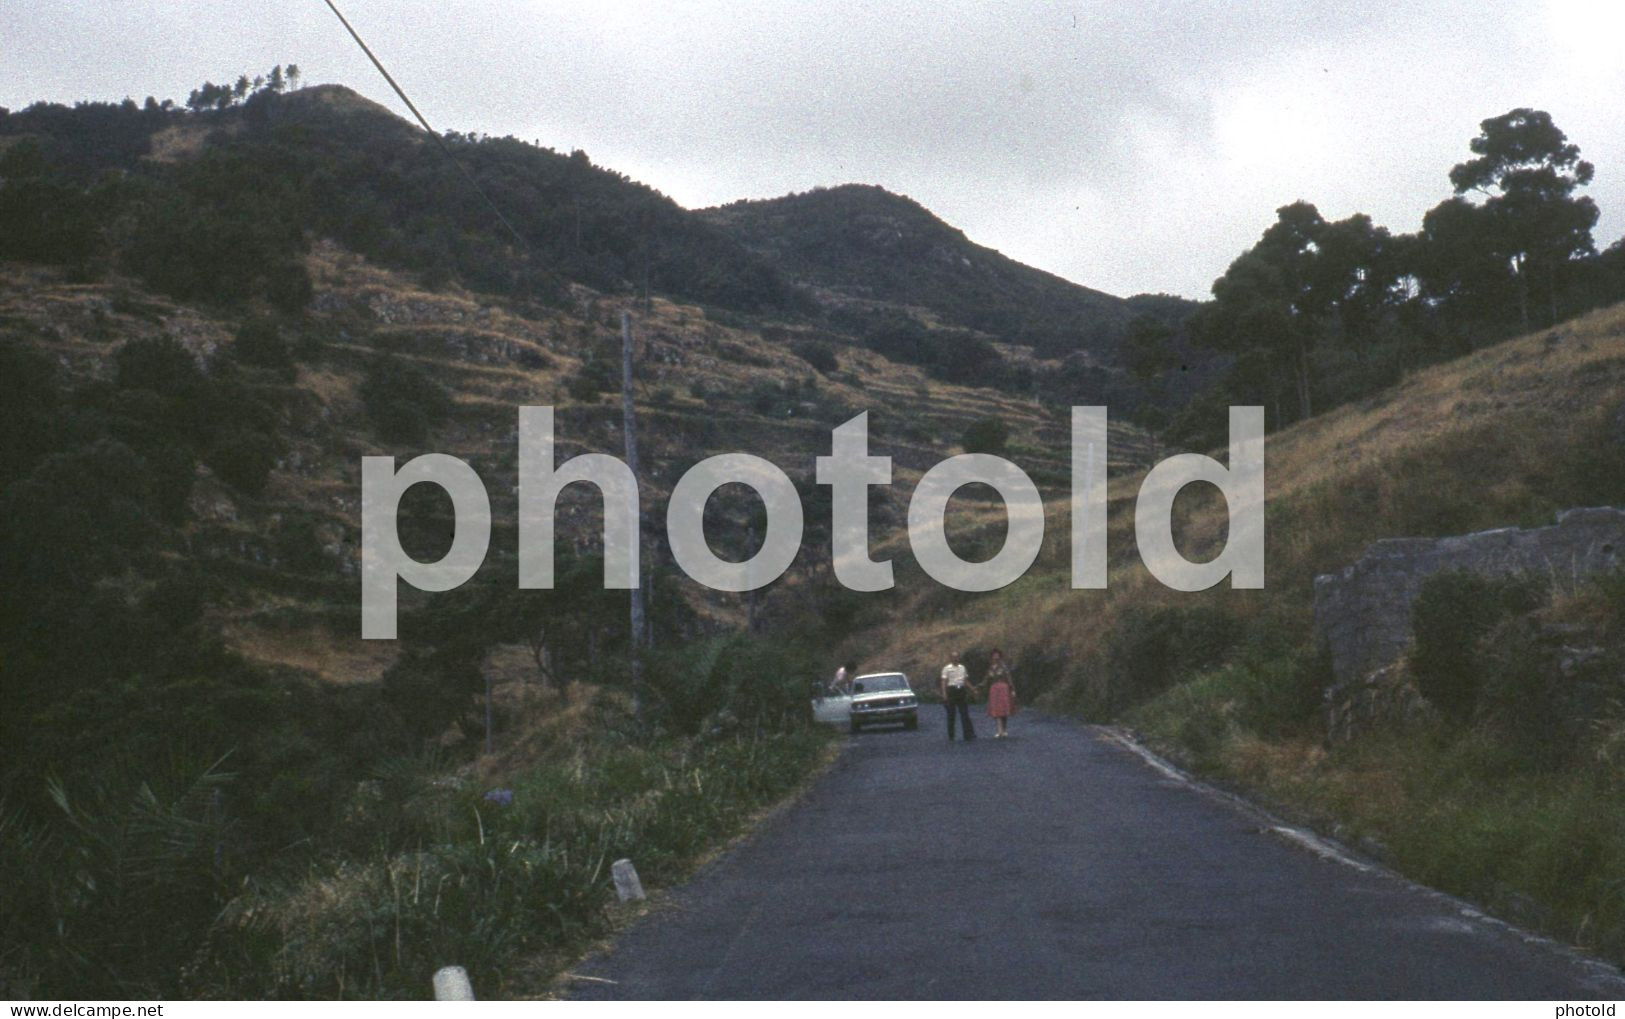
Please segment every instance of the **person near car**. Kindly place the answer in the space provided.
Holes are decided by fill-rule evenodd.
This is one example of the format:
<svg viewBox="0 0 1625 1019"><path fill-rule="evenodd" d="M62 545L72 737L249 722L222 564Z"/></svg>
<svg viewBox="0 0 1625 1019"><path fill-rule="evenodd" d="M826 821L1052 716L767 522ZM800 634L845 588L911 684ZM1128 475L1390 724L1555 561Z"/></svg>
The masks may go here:
<svg viewBox="0 0 1625 1019"><path fill-rule="evenodd" d="M939 689L947 714L947 733L949 741L954 741L956 733L956 718L962 724L963 740L970 741L976 738L969 711L970 696L974 688L959 653L955 652L940 672Z"/></svg>
<svg viewBox="0 0 1625 1019"><path fill-rule="evenodd" d="M995 649L992 653L987 672L988 689L987 714L995 720L997 727L995 737L1000 739L1008 737L1008 720L1015 710L1015 692L1012 673L1000 650Z"/></svg>
<svg viewBox="0 0 1625 1019"><path fill-rule="evenodd" d="M851 693L852 684L856 676L857 670L855 662L850 661L837 669L832 685L832 690L838 695L845 695Z"/></svg>

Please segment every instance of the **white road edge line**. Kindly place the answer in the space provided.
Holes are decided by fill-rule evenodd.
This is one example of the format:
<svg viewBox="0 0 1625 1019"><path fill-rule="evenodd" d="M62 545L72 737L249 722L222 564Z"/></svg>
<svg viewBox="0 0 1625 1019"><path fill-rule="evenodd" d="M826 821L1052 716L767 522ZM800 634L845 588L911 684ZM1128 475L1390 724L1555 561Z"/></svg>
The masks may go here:
<svg viewBox="0 0 1625 1019"><path fill-rule="evenodd" d="M1168 779L1188 786L1192 781L1189 777L1138 743L1122 734L1108 729L1104 731L1111 740L1141 758L1145 763Z"/></svg>
<svg viewBox="0 0 1625 1019"><path fill-rule="evenodd" d="M1261 806L1241 796L1193 779L1123 732L1110 726L1093 726L1094 730L1111 742L1128 750L1165 777L1222 801L1265 822L1264 830L1295 843L1329 861L1340 863L1359 871L1400 883L1486 928L1496 929L1565 959L1599 982L1598 992L1610 996L1616 993L1615 988L1625 987L1619 968L1553 937L1529 930L1485 912L1463 899L1413 880L1385 866L1364 863L1348 855L1328 841L1307 831L1285 825Z"/></svg>
<svg viewBox="0 0 1625 1019"><path fill-rule="evenodd" d="M1267 830L1310 851L1325 860L1340 863L1361 872L1372 872L1370 866L1351 857L1326 841L1307 831L1282 825L1270 826Z"/></svg>

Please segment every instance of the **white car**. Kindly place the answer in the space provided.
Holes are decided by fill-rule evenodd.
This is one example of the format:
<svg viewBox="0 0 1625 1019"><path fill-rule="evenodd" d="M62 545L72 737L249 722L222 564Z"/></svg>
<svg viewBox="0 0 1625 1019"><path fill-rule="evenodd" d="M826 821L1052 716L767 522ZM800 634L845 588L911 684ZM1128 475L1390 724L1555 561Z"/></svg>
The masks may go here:
<svg viewBox="0 0 1625 1019"><path fill-rule="evenodd" d="M823 723L836 725L847 724L855 734L865 725L900 724L909 731L917 728L918 701L905 674L898 672L863 674L852 681L850 693L819 686L815 689L812 705L814 720Z"/></svg>

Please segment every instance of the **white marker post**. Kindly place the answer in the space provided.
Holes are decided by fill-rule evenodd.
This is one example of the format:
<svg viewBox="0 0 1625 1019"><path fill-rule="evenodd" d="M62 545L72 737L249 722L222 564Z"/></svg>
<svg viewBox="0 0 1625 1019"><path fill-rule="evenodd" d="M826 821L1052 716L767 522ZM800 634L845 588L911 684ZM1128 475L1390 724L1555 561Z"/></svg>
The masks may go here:
<svg viewBox="0 0 1625 1019"><path fill-rule="evenodd" d="M435 1001L475 1001L475 996L465 968L461 966L447 966L436 971L433 976L433 985Z"/></svg>
<svg viewBox="0 0 1625 1019"><path fill-rule="evenodd" d="M619 898L622 902L645 899L645 894L635 868L629 859L619 859L612 864L612 878Z"/></svg>

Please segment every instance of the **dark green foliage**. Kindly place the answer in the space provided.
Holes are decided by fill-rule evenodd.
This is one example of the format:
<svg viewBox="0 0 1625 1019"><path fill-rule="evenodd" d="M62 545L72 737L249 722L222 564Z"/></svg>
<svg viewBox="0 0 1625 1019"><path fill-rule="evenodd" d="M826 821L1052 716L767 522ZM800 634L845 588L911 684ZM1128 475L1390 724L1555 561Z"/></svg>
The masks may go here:
<svg viewBox="0 0 1625 1019"><path fill-rule="evenodd" d="M68 179L49 165L37 142L31 139L0 152L0 260L10 259L61 264L80 264L96 251L98 244L98 202L83 182Z"/></svg>
<svg viewBox="0 0 1625 1019"><path fill-rule="evenodd" d="M1560 277L1566 282L1570 260L1595 253L1590 231L1600 212L1591 197L1573 195L1576 189L1590 183L1594 171L1545 111L1521 108L1481 121L1481 134L1469 143L1476 157L1452 168L1449 176L1457 195L1472 191L1489 195L1482 205L1457 210L1457 214L1476 221L1474 234L1482 253L1473 258L1494 257L1511 275L1522 327L1528 329L1531 321L1530 302L1537 288L1543 289L1551 323L1557 321Z"/></svg>
<svg viewBox="0 0 1625 1019"><path fill-rule="evenodd" d="M0 118L0 135L24 135L36 140L53 171L79 182L90 182L105 170L131 168L150 152L150 136L156 131L177 121L182 115L167 101L160 103L149 97L143 107L127 99L121 103L79 102L72 106L40 102Z"/></svg>
<svg viewBox="0 0 1625 1019"><path fill-rule="evenodd" d="M169 396L191 395L201 384L202 376L195 357L179 341L166 337L133 340L120 347L115 356L115 380L122 389L142 389Z"/></svg>
<svg viewBox="0 0 1625 1019"><path fill-rule="evenodd" d="M1147 699L1189 677L1221 663L1239 639L1234 621L1225 612L1209 606L1194 606L1189 608L1161 607L1132 610L1122 616L1113 631L1107 651L1110 710L1115 711Z"/></svg>
<svg viewBox="0 0 1625 1019"><path fill-rule="evenodd" d="M1543 639L1538 622L1528 617L1515 616L1501 620L1479 638L1471 664L1481 670L1474 706L1477 715L1486 721L1522 761L1536 766L1556 764L1584 742L1581 727L1588 721L1571 717L1563 696L1563 675L1549 640Z"/></svg>
<svg viewBox="0 0 1625 1019"><path fill-rule="evenodd" d="M882 312L848 312L840 316L840 324L852 330L864 345L895 361L919 365L943 380L959 384L996 386L1011 384L1011 371L1004 359L988 340L969 331L928 328L911 314L893 308Z"/></svg>
<svg viewBox="0 0 1625 1019"><path fill-rule="evenodd" d="M475 698L484 692L484 681L477 658L458 649L433 649L425 651L414 648L403 654L386 672L383 678L383 698L400 716L408 732L421 741L436 738L454 724L472 732L478 726L471 714Z"/></svg>
<svg viewBox="0 0 1625 1019"><path fill-rule="evenodd" d="M807 685L821 674L820 662L810 649L798 644L739 635L703 640L655 657L647 672L653 718L673 732L696 735L709 730L777 731L798 728L808 721Z"/></svg>
<svg viewBox="0 0 1625 1019"><path fill-rule="evenodd" d="M1009 426L1000 418L983 416L966 427L962 435L961 443L966 453L1003 454L1009 437Z"/></svg>
<svg viewBox="0 0 1625 1019"><path fill-rule="evenodd" d="M299 196L285 170L279 174L275 153L250 151L209 156L174 170L173 179L132 182L126 202L134 227L121 252L125 266L158 291L181 300L231 303L258 297L285 311L297 311L308 302L312 287L302 261L303 237L296 218Z"/></svg>
<svg viewBox="0 0 1625 1019"><path fill-rule="evenodd" d="M198 946L198 927L219 912L230 894L220 852L233 834L220 800L230 783L227 775L203 768L190 780L183 774L161 784L88 783L72 789L52 779L44 820L0 804L0 832L7 846L5 870L8 906L0 926L7 947L0 957L0 969L9 979L48 978L52 987L75 987L99 997L163 995L174 983L169 971Z"/></svg>
<svg viewBox="0 0 1625 1019"><path fill-rule="evenodd" d="M1419 690L1445 717L1458 721L1468 720L1478 706L1484 668L1479 643L1502 619L1532 609L1540 596L1540 586L1526 578L1495 578L1459 571L1445 571L1427 578L1412 608L1414 647L1410 659L1412 673Z"/></svg>
<svg viewBox="0 0 1625 1019"><path fill-rule="evenodd" d="M383 442L418 446L426 441L430 429L444 422L451 412L452 402L443 387L410 362L396 357L382 357L371 364L360 389L369 419Z"/></svg>
<svg viewBox="0 0 1625 1019"><path fill-rule="evenodd" d="M748 404L754 412L765 417L783 418L794 414L797 395L779 382L764 380L754 383L748 394Z"/></svg>
<svg viewBox="0 0 1625 1019"><path fill-rule="evenodd" d="M848 185L760 201L741 201L704 212L704 217L724 227L754 250L768 251L790 276L865 298L927 308L954 333L970 330L1034 347L1055 358L1082 348L1107 351L1128 317L1124 302L1019 264L974 244L912 200L872 186ZM991 361L968 347L936 359L941 365L959 362L960 378L973 379L972 356ZM926 363L919 354L895 357L913 363ZM894 347L906 347L908 339L893 336Z"/></svg>
<svg viewBox="0 0 1625 1019"><path fill-rule="evenodd" d="M270 435L244 428L231 428L223 431L206 453L204 461L225 483L245 494L257 495L262 492L281 452L281 445Z"/></svg>
<svg viewBox="0 0 1625 1019"><path fill-rule="evenodd" d="M839 370L839 362L834 347L827 342L816 340L797 340L791 347L792 351L815 369L827 376Z"/></svg>
<svg viewBox="0 0 1625 1019"><path fill-rule="evenodd" d="M1237 721L1251 731L1272 740L1314 731L1320 726L1324 692L1333 682L1330 652L1326 646L1305 646L1295 643L1299 636L1279 624L1271 625L1254 620L1248 628L1245 643L1238 651L1236 663L1227 671L1233 678L1238 699Z"/></svg>
<svg viewBox="0 0 1625 1019"><path fill-rule="evenodd" d="M31 467L54 440L62 398L57 382L55 367L47 358L4 335L0 335L0 488Z"/></svg>
<svg viewBox="0 0 1625 1019"><path fill-rule="evenodd" d="M275 320L255 316L246 321L238 330L230 350L231 355L242 364L271 370L291 378L293 366L292 352Z"/></svg>
<svg viewBox="0 0 1625 1019"><path fill-rule="evenodd" d="M620 390L620 366L604 358L590 357L583 361L579 369L566 380L566 390L573 399L583 402L597 402L603 393Z"/></svg>
<svg viewBox="0 0 1625 1019"><path fill-rule="evenodd" d="M84 447L47 454L30 472L7 485L0 497L7 525L0 549L0 568L7 579L0 596L16 614L7 618L21 622L28 618L27 604L49 588L51 603L70 597L103 575L124 569L134 554L161 533L166 512L147 463L127 445L106 437Z"/></svg>
<svg viewBox="0 0 1625 1019"><path fill-rule="evenodd" d="M703 851L739 831L753 814L796 788L816 765L826 736L805 729L792 733L693 742L663 739L636 746L604 737L586 740L568 761L532 767L512 780L512 803L502 807L482 799L483 787L454 786L433 768L406 758L379 768L340 833L358 844L348 861L322 860L285 882L259 883L225 910L205 949L188 969L187 990L192 997L415 999L427 996L433 973L451 957L460 960L483 998L526 993L527 963L544 952L577 950L609 930L607 910L613 899L609 862L633 855L645 885L660 887L683 877Z"/></svg>
<svg viewBox="0 0 1625 1019"><path fill-rule="evenodd" d="M1520 109L1481 122L1481 134L1469 143L1476 157L1453 168L1448 175L1455 194L1428 212L1418 234L1394 236L1361 213L1339 221L1325 221L1313 205L1300 201L1277 209L1277 219L1213 286L1214 299L1193 318L1193 337L1230 358L1227 369L1201 401L1214 406L1253 404L1267 407L1269 427L1276 428L1390 386L1407 371L1625 296L1625 275L1614 256L1596 256L1590 232L1599 215L1593 200L1576 192L1591 181L1593 170L1544 111ZM1212 446L1216 430L1208 413L1194 410L1174 417L1169 436L1187 445Z"/></svg>

